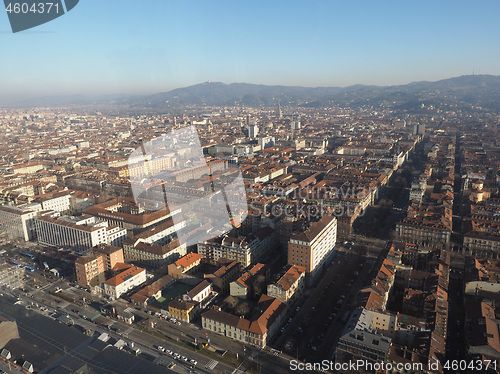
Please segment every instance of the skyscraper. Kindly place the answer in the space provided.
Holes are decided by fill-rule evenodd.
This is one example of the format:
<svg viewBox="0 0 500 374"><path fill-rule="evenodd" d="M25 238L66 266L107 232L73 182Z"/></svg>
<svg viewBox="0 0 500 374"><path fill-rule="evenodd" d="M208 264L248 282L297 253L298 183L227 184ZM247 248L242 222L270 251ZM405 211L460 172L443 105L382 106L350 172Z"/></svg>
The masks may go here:
<svg viewBox="0 0 500 374"><path fill-rule="evenodd" d="M254 123L249 126L249 137L254 138L256 138L258 135L259 131L259 127Z"/></svg>

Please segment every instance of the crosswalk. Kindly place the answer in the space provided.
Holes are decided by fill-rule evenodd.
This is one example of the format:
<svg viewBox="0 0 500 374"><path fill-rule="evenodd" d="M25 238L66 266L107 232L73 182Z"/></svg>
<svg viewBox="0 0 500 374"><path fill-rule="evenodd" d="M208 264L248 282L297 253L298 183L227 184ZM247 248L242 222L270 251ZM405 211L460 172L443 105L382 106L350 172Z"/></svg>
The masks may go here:
<svg viewBox="0 0 500 374"><path fill-rule="evenodd" d="M219 362L215 360L210 360L205 366L205 368L212 370L216 367Z"/></svg>

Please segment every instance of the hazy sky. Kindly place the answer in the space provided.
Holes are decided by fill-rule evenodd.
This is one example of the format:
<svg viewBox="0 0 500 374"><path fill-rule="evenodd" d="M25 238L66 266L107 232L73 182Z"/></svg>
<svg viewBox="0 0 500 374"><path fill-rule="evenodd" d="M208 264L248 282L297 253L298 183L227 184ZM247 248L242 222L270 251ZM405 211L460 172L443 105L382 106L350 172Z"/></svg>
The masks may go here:
<svg viewBox="0 0 500 374"><path fill-rule="evenodd" d="M64 94L153 93L208 81L314 86L345 86L359 83L384 85L403 84L419 80L436 80L473 73L500 75L500 1L420 1L342 0L263 1L117 0L80 0L78 6L65 15L49 23L27 31L12 34L5 10L0 11L0 99Z"/></svg>

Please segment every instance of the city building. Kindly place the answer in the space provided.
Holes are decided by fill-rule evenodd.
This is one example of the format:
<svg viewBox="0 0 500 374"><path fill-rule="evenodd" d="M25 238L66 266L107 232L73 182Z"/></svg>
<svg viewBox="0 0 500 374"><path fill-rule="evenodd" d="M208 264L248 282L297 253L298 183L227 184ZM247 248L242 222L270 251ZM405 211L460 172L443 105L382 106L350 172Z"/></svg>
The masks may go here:
<svg viewBox="0 0 500 374"><path fill-rule="evenodd" d="M372 364L379 362L386 362L391 346L391 338L376 332L376 330L372 325L370 318L364 315L365 311L355 311L347 323L337 344L335 360L336 363L353 362L360 360L364 360Z"/></svg>
<svg viewBox="0 0 500 374"><path fill-rule="evenodd" d="M230 283L239 278L241 271L241 264L236 261L232 261L220 258L217 262L218 269L213 272L208 274L204 274L204 278L210 281L218 291L220 293L227 294L229 291Z"/></svg>
<svg viewBox="0 0 500 374"><path fill-rule="evenodd" d="M256 138L258 136L259 132L259 126L258 128L257 124L250 124L248 128L249 137L252 138Z"/></svg>
<svg viewBox="0 0 500 374"><path fill-rule="evenodd" d="M285 317L285 305L278 300L270 297L266 295L262 295L258 303L257 314L249 319L241 318L214 308L202 314L202 325L203 329L234 339L240 342L262 348L266 346L268 341L276 334Z"/></svg>
<svg viewBox="0 0 500 374"><path fill-rule="evenodd" d="M408 207L406 214L396 226L396 231L400 239L416 244L443 247L447 248L450 244L452 229L452 210L450 205L419 205L415 204Z"/></svg>
<svg viewBox="0 0 500 374"><path fill-rule="evenodd" d="M319 272L323 264L327 262L334 250L336 245L337 223L337 219L332 216L324 216L319 221L314 223L304 232L294 236L288 241L288 264L300 266L306 268L306 274L315 277Z"/></svg>
<svg viewBox="0 0 500 374"><path fill-rule="evenodd" d="M31 202L30 206L38 205L39 207L36 211L47 211L68 212L72 209L71 202L71 191L67 190L53 193L48 193L41 195L36 196Z"/></svg>
<svg viewBox="0 0 500 374"><path fill-rule="evenodd" d="M270 251L278 246L277 236L278 232L267 226L254 233L251 233L244 237L233 237L226 235L207 240L198 244L198 253L206 257L208 261L214 264L222 258L234 261L240 262L244 268L265 258Z"/></svg>
<svg viewBox="0 0 500 374"><path fill-rule="evenodd" d="M119 197L107 201L103 203L94 205L82 211L87 215L91 215L101 220L106 220L109 225L121 227L129 230L131 235L135 235L161 222L170 218L174 215L179 213L180 209L173 209L169 203L170 210L155 210L154 206L148 207L137 205L133 198L123 197Z"/></svg>
<svg viewBox="0 0 500 374"><path fill-rule="evenodd" d="M230 283L230 295L232 296L239 297L245 299L250 295L253 289L254 284L258 279L259 276L264 278L265 281L268 277L269 270L263 263L258 263L250 269L244 273L236 280Z"/></svg>
<svg viewBox="0 0 500 374"><path fill-rule="evenodd" d="M463 220L463 230L464 234L463 245L463 249L466 254L478 257L489 257L498 258L500 255L500 223L497 218L500 214L500 204L496 199L492 199L479 203L470 205L471 214Z"/></svg>
<svg viewBox="0 0 500 374"><path fill-rule="evenodd" d="M38 243L43 245L54 246L71 249L75 251L79 254L84 254L94 247L101 244L108 244L120 247L127 236L126 230L119 227L108 226L108 222L95 220L95 217L84 215L78 217L72 216L59 217L56 215L44 215L36 217L35 222Z"/></svg>
<svg viewBox="0 0 500 374"><path fill-rule="evenodd" d="M198 302L200 303L204 301L212 292L212 285L209 281L205 280L204 280L198 284L185 294L183 296L183 300L187 301Z"/></svg>
<svg viewBox="0 0 500 374"><path fill-rule="evenodd" d="M115 276L107 280L103 284L103 292L105 296L113 298L119 298L123 294L140 285L146 281L146 270L142 268L135 266L122 264L125 266L121 266L122 271L121 271Z"/></svg>
<svg viewBox="0 0 500 374"><path fill-rule="evenodd" d="M168 310L170 315L175 318L186 323L190 323L194 317L197 309L198 303L184 300L176 299L168 303Z"/></svg>
<svg viewBox="0 0 500 374"><path fill-rule="evenodd" d="M203 255L196 253L188 253L177 260L173 263L168 265L168 274L175 278L179 279L183 277L183 273L184 274L197 267L200 265L204 257Z"/></svg>
<svg viewBox="0 0 500 374"><path fill-rule="evenodd" d="M43 165L39 163L29 163L25 164L14 166L9 169L12 173L19 174L32 174L44 169Z"/></svg>
<svg viewBox="0 0 500 374"><path fill-rule="evenodd" d="M35 219L36 215L35 211L20 208L12 206L0 206L0 229L7 233L11 238L28 241L36 239Z"/></svg>
<svg viewBox="0 0 500 374"><path fill-rule="evenodd" d="M0 287L6 287L12 289L20 288L23 284L23 280L25 272L25 267L20 267L16 265L12 265L7 263L2 263L4 264L0 264Z"/></svg>
<svg viewBox="0 0 500 374"><path fill-rule="evenodd" d="M282 303L287 304L291 303L295 300L299 299L303 295L305 288L305 273L306 269L304 267L293 265L289 265L286 271L276 282L272 283L267 286L267 295L279 299Z"/></svg>
<svg viewBox="0 0 500 374"><path fill-rule="evenodd" d="M185 255L187 251L185 243L181 243L176 239L168 243L169 244L161 245L151 244L143 242L138 242L134 247L127 244L124 244L125 257L127 262L132 262L155 268L158 268L170 263L172 261Z"/></svg>
<svg viewBox="0 0 500 374"><path fill-rule="evenodd" d="M94 252L88 255L79 257L75 262L75 266L77 282L81 287L96 286L105 281L105 272L113 269L117 263L124 263L123 249L109 245L100 245L92 249Z"/></svg>
<svg viewBox="0 0 500 374"><path fill-rule="evenodd" d="M96 286L100 284L105 281L105 273L106 269L104 261L104 257L100 254L93 253L88 255L79 257L75 262L75 268L76 272L77 284L83 287L91 287Z"/></svg>
<svg viewBox="0 0 500 374"><path fill-rule="evenodd" d="M178 259L186 254L186 243L180 243L177 237L178 232L187 225L185 221L174 223L174 219L169 219L124 241L123 245L125 258L126 262L132 262L157 268L167 264L174 260Z"/></svg>

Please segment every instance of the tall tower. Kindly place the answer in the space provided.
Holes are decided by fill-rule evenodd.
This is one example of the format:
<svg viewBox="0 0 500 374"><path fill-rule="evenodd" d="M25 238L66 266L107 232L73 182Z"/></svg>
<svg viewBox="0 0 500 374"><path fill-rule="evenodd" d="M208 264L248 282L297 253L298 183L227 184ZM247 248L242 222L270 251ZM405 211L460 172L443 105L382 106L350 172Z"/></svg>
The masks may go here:
<svg viewBox="0 0 500 374"><path fill-rule="evenodd" d="M276 117L280 119L282 118L282 111L280 103L280 101L278 101L278 104L276 112Z"/></svg>
<svg viewBox="0 0 500 374"><path fill-rule="evenodd" d="M248 129L249 129L249 137L252 138L256 138L258 135L259 131L259 127L254 123L255 124L251 124Z"/></svg>

